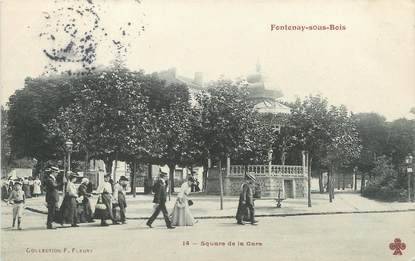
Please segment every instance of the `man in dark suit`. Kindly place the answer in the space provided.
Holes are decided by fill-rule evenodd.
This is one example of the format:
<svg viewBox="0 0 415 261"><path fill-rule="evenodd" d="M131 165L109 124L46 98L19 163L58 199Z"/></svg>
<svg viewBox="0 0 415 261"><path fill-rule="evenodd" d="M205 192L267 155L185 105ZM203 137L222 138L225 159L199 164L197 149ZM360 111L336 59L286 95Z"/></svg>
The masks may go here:
<svg viewBox="0 0 415 261"><path fill-rule="evenodd" d="M51 167L51 168L46 170L48 175L46 179L44 184L46 192L46 199L48 211L47 222L47 229L56 229L52 227L52 222L54 222L55 218L55 213L58 208L59 198L58 188L59 186L56 180L56 175L58 174L59 170L59 169L55 167Z"/></svg>
<svg viewBox="0 0 415 261"><path fill-rule="evenodd" d="M255 219L254 203L253 194L253 187L255 183L255 177L251 174L248 173L246 176L246 180L242 186L242 190L240 194L238 209L236 214L237 224L242 225L244 225L243 220L244 217L247 212L248 209L249 211L250 219L249 219L252 225L256 225L257 221Z"/></svg>
<svg viewBox="0 0 415 261"><path fill-rule="evenodd" d="M172 226L168 216L168 214L165 203L166 203L167 196L165 180L166 176L167 173L161 171L160 175L160 179L154 184L153 191L155 193L153 202L155 205L155 209L153 214L149 219L146 224L151 228L152 228L152 224L157 217L161 211L163 214L167 228L172 229L176 228Z"/></svg>

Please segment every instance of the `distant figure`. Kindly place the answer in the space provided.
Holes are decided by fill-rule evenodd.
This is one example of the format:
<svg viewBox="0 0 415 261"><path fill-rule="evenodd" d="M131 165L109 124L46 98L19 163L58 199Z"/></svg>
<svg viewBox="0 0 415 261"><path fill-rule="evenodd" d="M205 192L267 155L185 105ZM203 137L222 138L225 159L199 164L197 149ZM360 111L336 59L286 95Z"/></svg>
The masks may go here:
<svg viewBox="0 0 415 261"><path fill-rule="evenodd" d="M7 202L9 205L11 200L14 204L13 209L13 219L12 226L14 229L16 219L17 217L18 223L17 229L22 230L21 225L23 215L25 200L25 194L23 190L22 189L22 183L18 181L14 184L15 188L14 189L10 194Z"/></svg>
<svg viewBox="0 0 415 261"><path fill-rule="evenodd" d="M23 182L23 190L25 194L26 198L31 198L30 188L29 181L27 177L24 177Z"/></svg>
<svg viewBox="0 0 415 261"><path fill-rule="evenodd" d="M33 196L34 185L34 181L33 177L29 177L28 179L29 187L30 195Z"/></svg>
<svg viewBox="0 0 415 261"><path fill-rule="evenodd" d="M35 180L33 182L33 196L36 197L40 195L41 195L41 182L38 176L36 176Z"/></svg>
<svg viewBox="0 0 415 261"><path fill-rule="evenodd" d="M252 225L256 225L257 221L255 219L253 192L253 189L255 181L255 177L249 173L246 175L246 179L241 188L242 190L240 194L238 209L236 214L237 224L242 225L244 225L243 219L247 211L249 209L250 221Z"/></svg>
<svg viewBox="0 0 415 261"><path fill-rule="evenodd" d="M53 168L47 169L45 171L48 175L45 181L45 185L46 195L45 199L47 203L48 212L47 221L47 229L56 229L52 227L52 222L54 222L56 218L56 213L58 209L59 197L58 189L60 184L57 183L56 178L57 173L58 175L59 169L55 167L51 167Z"/></svg>
<svg viewBox="0 0 415 261"><path fill-rule="evenodd" d="M9 194L9 182L4 178L0 181L2 181L1 188L1 200L6 200L8 198Z"/></svg>
<svg viewBox="0 0 415 261"><path fill-rule="evenodd" d="M154 196L153 202L154 204L154 212L147 222L146 224L151 228L152 228L152 224L157 217L161 211L163 214L167 228L172 229L176 228L172 226L170 221L169 218L165 203L166 203L167 196L165 180L167 173L161 171L159 180L156 182L153 188Z"/></svg>
<svg viewBox="0 0 415 261"><path fill-rule="evenodd" d="M171 219L172 225L177 226L192 226L195 224L195 220L190 212L188 201L188 195L190 194L192 185L193 185L193 178L189 177L187 181L182 184L180 190L178 194L174 208L172 212Z"/></svg>

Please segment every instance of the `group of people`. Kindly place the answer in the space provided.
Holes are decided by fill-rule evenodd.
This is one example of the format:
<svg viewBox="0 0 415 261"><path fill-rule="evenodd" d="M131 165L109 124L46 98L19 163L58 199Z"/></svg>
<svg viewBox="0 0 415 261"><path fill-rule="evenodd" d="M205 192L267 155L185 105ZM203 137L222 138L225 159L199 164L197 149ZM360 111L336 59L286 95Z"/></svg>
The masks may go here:
<svg viewBox="0 0 415 261"><path fill-rule="evenodd" d="M188 197L191 191L194 180L192 177L189 177L187 181L182 184L179 192L171 215L169 216L166 206L167 196L167 186L166 181L167 173L161 171L159 178L154 185L153 189L154 195L153 204L154 202L154 209L153 213L146 223L148 227L152 228L152 224L161 211L168 229L173 229L177 226L190 226L195 225L196 221L193 217L190 211L189 206L194 203Z"/></svg>
<svg viewBox="0 0 415 261"><path fill-rule="evenodd" d="M104 176L104 182L98 187L97 191L99 196L94 213L92 210L90 201L92 196L91 192L88 188L89 182L88 178L83 178L80 185L77 190L75 184L78 174L71 172L68 173L69 180L67 182L63 200L61 206L58 206L59 200L59 194L58 189L60 185L56 180L56 176L58 172L57 168L53 167L48 171L49 175L45 182L46 195L46 199L48 210L47 229L54 229L51 223L56 222L62 224L71 224L72 227L79 227L78 223L90 222L94 222L94 218L101 220L101 226L108 226L106 220L111 219L114 224L126 223L126 218L125 214L127 205L125 197L128 178L122 177L113 187L110 182L110 174Z"/></svg>
<svg viewBox="0 0 415 261"><path fill-rule="evenodd" d="M128 180L123 175L115 185L110 183L111 174L104 175L104 180L97 189L98 197L94 213L92 210L90 201L92 196L89 186L90 184L88 178L83 178L79 187L74 186L79 174L68 172L69 179L64 188L64 197L61 206L59 206L59 195L58 188L63 185L58 183L56 179L59 169L55 167L46 169L47 177L44 183L48 213L46 225L47 229L55 229L51 223L69 224L73 227L79 227L78 222L94 222L94 219L101 219L101 226L108 226L107 220L111 220L113 224L126 224L126 191ZM155 183L153 187L154 197L153 202L154 204L153 213L145 225L151 228L154 221L162 211L166 225L168 229L173 229L177 226L192 226L197 222L192 215L190 211L190 207L194 202L188 198L196 181L193 177L189 177L187 181L182 184L178 193L174 207L170 216L166 208L167 194L167 173L161 172L159 178ZM256 225L253 192L255 181L255 177L247 173L245 182L242 184L238 207L236 215L237 224L241 225L245 225L244 221L249 221L252 225ZM18 229L22 229L21 225L25 201L27 197L23 187L23 182L16 181L7 202L13 202L13 228L17 220Z"/></svg>
<svg viewBox="0 0 415 261"><path fill-rule="evenodd" d="M42 193L41 187L42 183L39 178L38 176L34 177L27 177L15 179L14 180L11 176L7 179L2 179L1 190L1 196L2 200L4 200L8 198L10 194L14 189L15 182L19 182L22 187L23 192L24 191L26 198L37 197L41 195Z"/></svg>

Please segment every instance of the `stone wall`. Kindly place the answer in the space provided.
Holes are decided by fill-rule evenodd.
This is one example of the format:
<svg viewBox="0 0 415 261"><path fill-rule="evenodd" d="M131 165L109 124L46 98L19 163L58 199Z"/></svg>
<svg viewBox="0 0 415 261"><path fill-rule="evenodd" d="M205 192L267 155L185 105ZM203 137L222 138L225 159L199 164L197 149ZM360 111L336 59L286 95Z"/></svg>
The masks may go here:
<svg viewBox="0 0 415 261"><path fill-rule="evenodd" d="M261 190L261 197L277 197L279 189L281 192L281 197L284 197L284 190L283 186L284 182L284 179L289 180L295 180L295 197L298 198L305 197L306 195L305 178L301 177L302 178L278 177L273 176L271 177L256 177L257 182L260 186ZM223 180L224 196L238 196L240 193L242 184L244 181L244 177L235 177L223 175ZM207 181L207 193L212 195L216 195L220 194L219 179L218 171L215 169L210 169Z"/></svg>

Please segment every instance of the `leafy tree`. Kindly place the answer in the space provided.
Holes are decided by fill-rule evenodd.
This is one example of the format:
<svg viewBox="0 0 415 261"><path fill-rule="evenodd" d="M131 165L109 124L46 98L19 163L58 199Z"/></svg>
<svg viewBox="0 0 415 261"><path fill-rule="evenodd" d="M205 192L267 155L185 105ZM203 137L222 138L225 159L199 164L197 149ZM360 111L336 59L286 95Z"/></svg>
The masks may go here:
<svg viewBox="0 0 415 261"><path fill-rule="evenodd" d="M313 160L316 159L320 162L327 154L327 146L330 142L330 132L328 128L331 118L329 117L328 104L328 100L320 96L310 96L303 100L297 99L292 108L292 113L290 119L290 123L293 127L295 131L295 141L298 147L309 153L308 164L311 167ZM310 187L311 169L309 169L308 183L308 189L309 193L308 198L308 206L311 207Z"/></svg>
<svg viewBox="0 0 415 261"><path fill-rule="evenodd" d="M219 162L220 184L222 181L222 160L227 156L232 157L242 150L243 147L247 145L247 141L251 125L252 115L254 111L254 104L248 98L249 93L244 85L227 80L221 79L209 85L207 92L199 94L196 99L199 105L198 118L198 128L204 135L199 135L201 146L205 148L209 157L213 160ZM221 210L223 207L223 189L221 183Z"/></svg>
<svg viewBox="0 0 415 261"><path fill-rule="evenodd" d="M361 147L355 122L353 117L350 116L345 106L343 105L339 107L331 106L329 113L331 121L331 123L328 127L330 134L330 141L327 147L327 155L326 159L329 166L329 175L330 189L329 193L331 202L334 197L333 173L341 168L349 168L360 155Z"/></svg>
<svg viewBox="0 0 415 261"><path fill-rule="evenodd" d="M64 76L54 76L52 77L40 77L35 79L29 78L26 79L24 88L15 92L9 99L9 108L7 121L10 132L10 141L11 153L13 158L36 158L40 164L50 159L54 159L61 158L61 154L54 138L48 136L48 129L44 126L57 115L60 107L68 105L72 99L68 77Z"/></svg>
<svg viewBox="0 0 415 261"><path fill-rule="evenodd" d="M11 156L10 139L10 135L8 127L8 121L7 117L8 111L3 107L5 106L1 106L1 115L0 113L1 121L1 172L2 172L4 176L8 173L9 173L12 159Z"/></svg>
<svg viewBox="0 0 415 261"><path fill-rule="evenodd" d="M391 158L391 163L397 168L404 160L407 155L411 153L414 155L415 151L415 120L409 120L404 118L402 119L398 119L388 124L388 133L389 138L387 146L387 153Z"/></svg>

